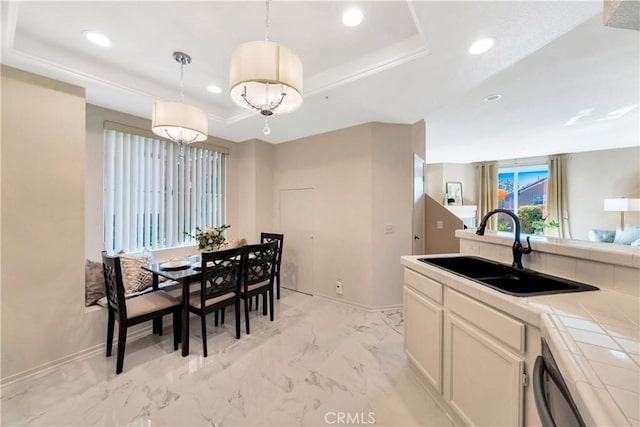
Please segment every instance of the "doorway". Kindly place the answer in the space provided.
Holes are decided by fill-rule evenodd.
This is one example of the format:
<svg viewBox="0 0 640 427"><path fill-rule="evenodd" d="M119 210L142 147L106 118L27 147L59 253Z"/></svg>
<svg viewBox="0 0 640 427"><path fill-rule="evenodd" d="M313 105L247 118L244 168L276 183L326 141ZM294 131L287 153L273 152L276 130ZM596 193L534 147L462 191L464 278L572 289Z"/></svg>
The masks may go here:
<svg viewBox="0 0 640 427"><path fill-rule="evenodd" d="M413 192L414 196L413 205L413 221L412 226L413 236L412 255L421 255L425 253L424 244L425 234L424 230L425 222L425 207L424 176L424 160L419 156L414 153L414 177Z"/></svg>
<svg viewBox="0 0 640 427"><path fill-rule="evenodd" d="M280 229L285 237L281 273L282 287L312 295L313 291L313 189L309 188L295 189L280 190Z"/></svg>

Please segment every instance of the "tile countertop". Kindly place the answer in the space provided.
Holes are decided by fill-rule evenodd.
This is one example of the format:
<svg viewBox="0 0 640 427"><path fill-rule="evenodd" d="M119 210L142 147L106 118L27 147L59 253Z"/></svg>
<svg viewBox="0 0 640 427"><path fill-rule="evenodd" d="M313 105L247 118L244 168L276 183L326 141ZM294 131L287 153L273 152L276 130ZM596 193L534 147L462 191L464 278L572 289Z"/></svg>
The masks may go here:
<svg viewBox="0 0 640 427"><path fill-rule="evenodd" d="M575 402L587 425L600 426L640 426L640 298L605 289L598 291L527 297L515 297L502 293L416 260L426 256L406 256L401 259L403 265L433 278L450 287L475 298L539 328L547 341Z"/></svg>

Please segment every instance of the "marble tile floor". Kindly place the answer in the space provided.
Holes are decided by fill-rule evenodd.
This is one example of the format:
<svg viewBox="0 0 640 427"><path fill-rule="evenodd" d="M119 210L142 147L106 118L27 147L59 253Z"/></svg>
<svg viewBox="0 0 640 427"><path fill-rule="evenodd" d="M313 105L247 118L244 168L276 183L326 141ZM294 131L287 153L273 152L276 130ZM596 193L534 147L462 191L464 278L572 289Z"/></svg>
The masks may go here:
<svg viewBox="0 0 640 427"><path fill-rule="evenodd" d="M115 355L108 359L102 354L69 363L38 377L31 378L3 387L1 395L1 425L6 426L23 425L56 426L124 425L133 426L314 426L339 425L415 426L451 426L451 421L420 386L408 370L402 344L402 312L398 310L373 313L295 292L285 291L276 306L276 319L273 323L254 310L251 320L252 333L236 340L232 310L226 314L227 324L216 328L211 317L208 330L208 357L203 359L199 321L191 321L190 355L185 358L172 348L172 335L169 329L162 337L149 336L127 344L123 374L115 376Z"/></svg>

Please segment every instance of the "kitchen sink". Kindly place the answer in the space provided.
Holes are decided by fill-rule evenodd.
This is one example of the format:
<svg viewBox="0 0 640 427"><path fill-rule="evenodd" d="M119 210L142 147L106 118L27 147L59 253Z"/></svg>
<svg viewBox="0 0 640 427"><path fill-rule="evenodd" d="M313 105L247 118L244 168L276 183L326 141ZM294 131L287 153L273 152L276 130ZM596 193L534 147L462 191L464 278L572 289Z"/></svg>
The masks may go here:
<svg viewBox="0 0 640 427"><path fill-rule="evenodd" d="M599 290L597 287L525 269L519 269L503 264L476 257L464 256L457 257L419 258L421 262L438 267L491 288L510 295L523 297L530 296Z"/></svg>

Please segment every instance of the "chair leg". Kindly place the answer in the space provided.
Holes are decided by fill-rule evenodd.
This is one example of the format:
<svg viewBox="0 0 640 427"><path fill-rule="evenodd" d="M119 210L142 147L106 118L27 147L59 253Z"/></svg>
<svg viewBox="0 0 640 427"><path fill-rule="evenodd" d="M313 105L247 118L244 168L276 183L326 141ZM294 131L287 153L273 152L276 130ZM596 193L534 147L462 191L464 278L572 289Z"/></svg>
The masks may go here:
<svg viewBox="0 0 640 427"><path fill-rule="evenodd" d="M267 314L267 302L266 293L264 293L263 295L262 293L263 305L263 313L262 313L265 317Z"/></svg>
<svg viewBox="0 0 640 427"><path fill-rule="evenodd" d="M273 321L274 319L274 298L273 291L271 290L268 291L269 297L269 302L270 308L269 306L270 316L270 320Z"/></svg>
<svg viewBox="0 0 640 427"><path fill-rule="evenodd" d="M179 311L177 311L173 313L173 323L174 345L174 350L178 350L178 345L180 341L181 327L181 316Z"/></svg>
<svg viewBox="0 0 640 427"><path fill-rule="evenodd" d="M112 353L113 337L114 333L115 321L115 314L112 308L108 308L108 328L107 332L106 353L106 357L110 357Z"/></svg>
<svg viewBox="0 0 640 427"><path fill-rule="evenodd" d="M225 308L224 306L221 310L221 324L224 324L225 322Z"/></svg>
<svg viewBox="0 0 640 427"><path fill-rule="evenodd" d="M203 346L203 353L204 357L207 357L207 347L206 326L206 316L204 310L203 310L200 315L201 319L202 332ZM215 312L216 316L216 327L217 325L217 311Z"/></svg>
<svg viewBox="0 0 640 427"><path fill-rule="evenodd" d="M160 317L156 319L157 323L158 333L159 336L162 336L163 334L163 319L164 318Z"/></svg>
<svg viewBox="0 0 640 427"><path fill-rule="evenodd" d="M249 311L250 297L246 297L244 301L245 301L245 315L246 329L246 333L249 334L250 334L249 322Z"/></svg>
<svg viewBox="0 0 640 427"><path fill-rule="evenodd" d="M127 327L125 323L119 323L118 347L117 352L117 359L116 374L120 374L123 369L124 356L125 352L126 342Z"/></svg>
<svg viewBox="0 0 640 427"><path fill-rule="evenodd" d="M218 327L218 310L215 310L214 313L214 326Z"/></svg>
<svg viewBox="0 0 640 427"><path fill-rule="evenodd" d="M156 318L152 320L152 330L153 334L160 334L160 333L162 329L162 320L157 318Z"/></svg>
<svg viewBox="0 0 640 427"><path fill-rule="evenodd" d="M277 288L277 298L279 301L280 297L280 273L279 270L276 276Z"/></svg>
<svg viewBox="0 0 640 427"><path fill-rule="evenodd" d="M240 300L236 298L235 305L235 310L236 330L236 338L239 339L240 337Z"/></svg>

